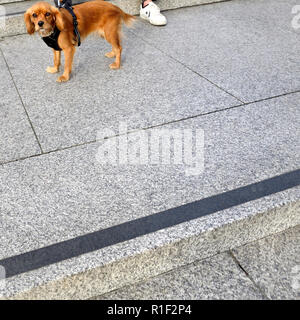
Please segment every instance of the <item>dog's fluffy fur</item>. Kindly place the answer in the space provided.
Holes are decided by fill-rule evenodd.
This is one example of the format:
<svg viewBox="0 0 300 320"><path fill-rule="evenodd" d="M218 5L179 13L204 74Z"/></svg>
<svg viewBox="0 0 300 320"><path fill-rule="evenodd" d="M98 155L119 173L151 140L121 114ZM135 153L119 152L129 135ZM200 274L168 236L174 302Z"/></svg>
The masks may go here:
<svg viewBox="0 0 300 320"><path fill-rule="evenodd" d="M110 64L110 69L116 69L120 68L122 47L121 46L121 30L122 22L129 26L131 25L135 18L124 12L118 7L110 3L101 0L97 0L76 5L73 8L78 21L78 29L80 33L81 39L83 39L93 32L98 32L99 35L107 40L112 46L112 51L105 55L110 58L116 58L114 63ZM45 2L39 2L27 10L24 16L27 31L30 35L37 31L42 37L46 37L52 34L55 26L61 31L58 40L59 47L63 50L65 57L65 66L63 75L56 80L62 82L68 81L71 73L74 54L76 49L77 41L74 36L73 21L71 14L65 9L58 9ZM56 73L59 71L61 56L61 52L54 50L54 66L46 68L48 73ZM38 24L41 20L44 23L42 27Z"/></svg>

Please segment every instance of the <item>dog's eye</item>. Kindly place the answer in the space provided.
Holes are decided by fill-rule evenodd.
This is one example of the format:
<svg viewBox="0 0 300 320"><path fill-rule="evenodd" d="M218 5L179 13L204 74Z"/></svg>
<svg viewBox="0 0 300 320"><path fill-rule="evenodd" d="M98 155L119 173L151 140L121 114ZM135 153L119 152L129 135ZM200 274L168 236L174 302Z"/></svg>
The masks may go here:
<svg viewBox="0 0 300 320"><path fill-rule="evenodd" d="M32 16L35 18L37 17L37 14L35 13L34 12Z"/></svg>
<svg viewBox="0 0 300 320"><path fill-rule="evenodd" d="M46 17L50 16L50 13L48 11L45 15Z"/></svg>

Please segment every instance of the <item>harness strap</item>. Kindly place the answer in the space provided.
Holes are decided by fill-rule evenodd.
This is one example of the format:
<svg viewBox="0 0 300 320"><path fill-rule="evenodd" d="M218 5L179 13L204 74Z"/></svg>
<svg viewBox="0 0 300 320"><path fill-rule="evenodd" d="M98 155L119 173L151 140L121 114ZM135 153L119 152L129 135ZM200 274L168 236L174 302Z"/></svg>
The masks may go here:
<svg viewBox="0 0 300 320"><path fill-rule="evenodd" d="M73 23L75 36L77 37L78 44L78 48L81 44L80 33L79 34L78 27L78 23L77 18L74 12L72 7L66 6L65 9L67 9L72 16L73 18Z"/></svg>
<svg viewBox="0 0 300 320"><path fill-rule="evenodd" d="M52 48L57 51L62 51L58 44L58 38L60 34L60 30L56 27L55 28L53 34L47 37L42 37L42 39L47 45L48 46Z"/></svg>
<svg viewBox="0 0 300 320"><path fill-rule="evenodd" d="M73 19L74 33L77 39L78 44L78 48L81 44L80 33L79 34L78 27L78 23L77 18L73 10L72 3L72 1L68 0L62 0L62 4L60 1L61 0L56 0L55 3L58 8L65 8L71 14Z"/></svg>

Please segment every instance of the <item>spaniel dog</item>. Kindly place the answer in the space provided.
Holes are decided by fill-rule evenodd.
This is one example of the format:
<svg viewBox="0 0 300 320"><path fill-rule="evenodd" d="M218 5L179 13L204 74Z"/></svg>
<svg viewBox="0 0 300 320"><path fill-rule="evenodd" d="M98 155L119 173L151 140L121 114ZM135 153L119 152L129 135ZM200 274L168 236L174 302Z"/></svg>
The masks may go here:
<svg viewBox="0 0 300 320"><path fill-rule="evenodd" d="M54 67L48 67L46 71L50 73L56 73L59 71L61 56L61 51L63 51L65 56L65 64L64 73L56 81L61 82L68 81L71 73L74 54L78 44L78 40L74 32L73 19L72 15L64 8L58 9L45 2L40 2L35 4L27 10L24 16L27 32L31 34L38 32L47 45L53 48L54 56ZM105 54L106 57L111 58L115 57L115 61L109 65L111 69L120 69L122 48L121 43L121 33L122 21L129 27L136 18L124 12L118 7L110 3L101 0L97 0L75 5L73 9L78 21L78 29L81 39L86 38L90 33L96 32L112 45L112 51Z"/></svg>

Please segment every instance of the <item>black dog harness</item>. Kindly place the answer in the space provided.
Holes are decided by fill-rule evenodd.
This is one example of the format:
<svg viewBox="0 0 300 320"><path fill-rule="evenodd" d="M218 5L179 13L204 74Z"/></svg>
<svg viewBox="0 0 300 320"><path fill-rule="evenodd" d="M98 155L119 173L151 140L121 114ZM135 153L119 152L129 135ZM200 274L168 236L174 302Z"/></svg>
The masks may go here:
<svg viewBox="0 0 300 320"><path fill-rule="evenodd" d="M73 10L72 5L72 0L62 0L62 2L59 1L61 0L54 0L56 7L60 9L61 8L65 8L71 14L73 19L74 33L77 39L78 47L81 45L80 32L79 34L78 27L78 23L77 18ZM58 42L58 38L60 34L61 31L56 27L55 27L54 31L50 36L46 37L42 37L43 41L50 47L57 51L63 50L59 47Z"/></svg>
<svg viewBox="0 0 300 320"><path fill-rule="evenodd" d="M56 27L55 27L54 31L50 36L46 37L42 37L42 39L47 45L49 47L57 51L62 51L58 44L58 38L60 34L60 30Z"/></svg>

